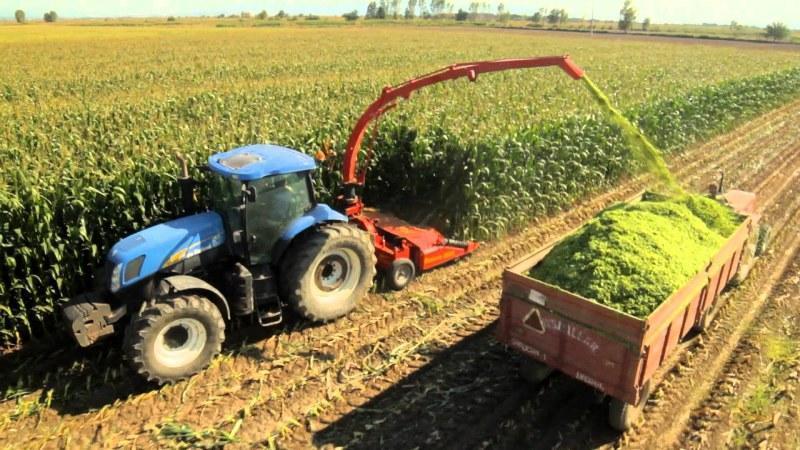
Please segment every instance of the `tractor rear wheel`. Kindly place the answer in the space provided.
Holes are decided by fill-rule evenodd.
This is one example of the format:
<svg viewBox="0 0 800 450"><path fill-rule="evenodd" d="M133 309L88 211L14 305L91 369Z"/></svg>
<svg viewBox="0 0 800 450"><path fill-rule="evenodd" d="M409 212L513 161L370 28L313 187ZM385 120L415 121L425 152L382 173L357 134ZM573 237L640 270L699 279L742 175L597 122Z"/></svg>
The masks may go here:
<svg viewBox="0 0 800 450"><path fill-rule="evenodd" d="M196 295L179 295L174 297L159 299L145 305L141 311L133 316L126 330L123 344L127 359L136 372L148 380L161 384L182 380L191 376L208 366L211 361L221 350L221 345L224 340L225 323L219 310L209 299Z"/></svg>
<svg viewBox="0 0 800 450"><path fill-rule="evenodd" d="M357 303L367 292L372 285L376 272L376 258L371 237L368 233L351 225L340 223L334 223L320 228L302 237L289 248L287 255L282 262L280 271L282 296L299 313L306 318L315 321L329 321L345 315L354 309Z"/></svg>

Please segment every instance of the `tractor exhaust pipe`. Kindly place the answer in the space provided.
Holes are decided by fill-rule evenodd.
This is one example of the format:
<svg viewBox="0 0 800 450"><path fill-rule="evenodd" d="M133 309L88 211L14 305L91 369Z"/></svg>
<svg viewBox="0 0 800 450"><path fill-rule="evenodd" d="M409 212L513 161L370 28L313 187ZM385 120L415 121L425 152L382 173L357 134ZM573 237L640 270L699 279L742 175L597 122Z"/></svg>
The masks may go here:
<svg viewBox="0 0 800 450"><path fill-rule="evenodd" d="M194 196L194 188L196 183L190 176L186 159L181 154L177 154L176 158L181 167L181 175L178 179L178 182L181 194L182 207L186 215L191 215L198 211Z"/></svg>

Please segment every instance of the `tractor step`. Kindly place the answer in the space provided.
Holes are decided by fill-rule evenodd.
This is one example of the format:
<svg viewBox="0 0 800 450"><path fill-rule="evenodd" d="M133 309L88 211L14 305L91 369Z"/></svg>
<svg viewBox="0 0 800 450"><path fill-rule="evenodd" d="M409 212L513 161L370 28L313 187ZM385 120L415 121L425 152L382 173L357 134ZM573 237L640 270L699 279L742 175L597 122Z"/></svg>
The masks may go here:
<svg viewBox="0 0 800 450"><path fill-rule="evenodd" d="M259 324L263 327L267 327L276 325L282 322L282 307L278 296L272 296L257 302L256 309L256 314Z"/></svg>

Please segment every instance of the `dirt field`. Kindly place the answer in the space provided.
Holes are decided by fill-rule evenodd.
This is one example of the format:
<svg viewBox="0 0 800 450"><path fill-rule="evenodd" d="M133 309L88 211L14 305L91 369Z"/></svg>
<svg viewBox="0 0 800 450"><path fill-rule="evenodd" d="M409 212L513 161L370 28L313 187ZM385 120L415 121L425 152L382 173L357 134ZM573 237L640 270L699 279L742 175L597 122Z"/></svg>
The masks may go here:
<svg viewBox="0 0 800 450"><path fill-rule="evenodd" d="M644 412L643 423L622 436L606 426L604 401L587 386L556 373L539 386L527 386L516 374L518 357L492 340L492 325L496 318L502 269L515 259L586 220L609 203L626 197L646 186L646 180L631 180L613 191L585 201L562 214L538 221L522 232L488 244L467 260L423 275L403 293L372 293L355 314L332 324L312 326L297 320L276 331L245 325L234 331L226 352L208 370L186 382L157 389L138 381L122 362L114 341L87 351L25 352L0 359L0 379L7 398L0 406L0 447L18 448L157 447L218 446L300 448L316 447L387 448L550 448L557 447L704 448L737 447L798 448L798 361L800 266L797 256L800 238L800 101L796 101L694 149L671 161L672 169L684 183L699 191L724 171L728 186L755 191L759 195L763 220L772 225L773 245L746 282L728 294L726 304L707 333L687 342L656 380L660 382Z"/></svg>

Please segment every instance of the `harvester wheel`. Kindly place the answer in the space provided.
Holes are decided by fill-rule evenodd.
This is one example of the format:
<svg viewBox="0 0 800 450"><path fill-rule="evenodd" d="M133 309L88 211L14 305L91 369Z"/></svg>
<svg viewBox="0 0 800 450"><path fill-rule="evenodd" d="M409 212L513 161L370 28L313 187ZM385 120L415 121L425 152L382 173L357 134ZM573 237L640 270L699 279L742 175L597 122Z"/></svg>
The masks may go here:
<svg viewBox="0 0 800 450"><path fill-rule="evenodd" d="M624 432L630 429L633 424L635 424L642 412L650 394L650 383L648 382L643 388L641 394L639 404L634 406L611 396L608 412L609 412L608 420L611 427L618 431Z"/></svg>
<svg viewBox="0 0 800 450"><path fill-rule="evenodd" d="M196 295L178 295L173 297L158 299L145 305L141 311L133 316L125 332L124 345L126 356L135 371L148 380L163 384L188 378L208 366L211 361L221 350L221 345L225 338L225 323L219 310L209 299Z"/></svg>
<svg viewBox="0 0 800 450"><path fill-rule="evenodd" d="M402 290L415 278L415 268L414 264L411 260L403 258L404 259L398 259L394 261L389 269L386 273L386 278L390 287L395 290Z"/></svg>
<svg viewBox="0 0 800 450"><path fill-rule="evenodd" d="M283 297L299 313L312 321L329 321L345 315L354 309L357 303L367 292L372 285L376 272L376 258L371 237L368 233L351 225L339 223L323 226L311 233L303 236L290 247L281 265L281 292Z"/></svg>

